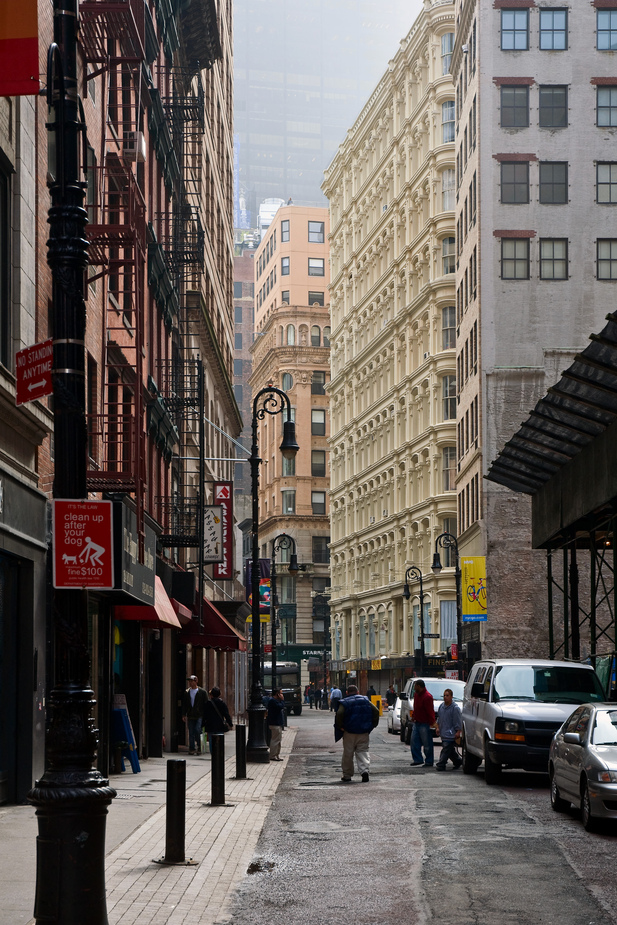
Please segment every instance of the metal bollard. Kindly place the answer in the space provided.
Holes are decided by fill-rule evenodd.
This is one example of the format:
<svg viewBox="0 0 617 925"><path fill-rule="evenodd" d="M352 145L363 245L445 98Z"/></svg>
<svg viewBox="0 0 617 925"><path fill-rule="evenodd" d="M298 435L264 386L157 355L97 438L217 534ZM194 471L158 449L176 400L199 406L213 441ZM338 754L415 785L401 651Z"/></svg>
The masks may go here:
<svg viewBox="0 0 617 925"><path fill-rule="evenodd" d="M166 810L166 830L165 863L181 863L185 861L185 804L186 782L186 761L181 759L169 759L167 763Z"/></svg>
<svg viewBox="0 0 617 925"><path fill-rule="evenodd" d="M211 805L225 805L225 782L224 778L225 766L225 757L224 734L212 734L211 790Z"/></svg>
<svg viewBox="0 0 617 925"><path fill-rule="evenodd" d="M242 724L236 724L235 728L236 746L236 779L246 779L246 725Z"/></svg>

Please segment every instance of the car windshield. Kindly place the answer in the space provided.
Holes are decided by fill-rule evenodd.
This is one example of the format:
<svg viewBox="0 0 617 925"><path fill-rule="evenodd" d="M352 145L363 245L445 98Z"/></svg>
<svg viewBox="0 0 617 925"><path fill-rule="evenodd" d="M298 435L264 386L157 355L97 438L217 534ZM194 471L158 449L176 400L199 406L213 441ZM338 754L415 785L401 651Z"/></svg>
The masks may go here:
<svg viewBox="0 0 617 925"><path fill-rule="evenodd" d="M551 703L569 703L578 704L604 700L604 693L594 671L575 666L553 666L505 665L496 667L494 683L494 701L507 699Z"/></svg>
<svg viewBox="0 0 617 925"><path fill-rule="evenodd" d="M435 700L443 700L443 694L444 690L448 689L452 690L454 700L462 701L465 684L461 681L444 679L427 679L425 683L428 690Z"/></svg>
<svg viewBox="0 0 617 925"><path fill-rule="evenodd" d="M277 686L282 689L289 689L297 686L298 682L297 675L293 673L283 674L277 672ZM264 673L264 688L271 690L272 688L272 675Z"/></svg>
<svg viewBox="0 0 617 925"><path fill-rule="evenodd" d="M600 710L596 714L595 724L593 732L593 745L617 745L617 710L604 711Z"/></svg>

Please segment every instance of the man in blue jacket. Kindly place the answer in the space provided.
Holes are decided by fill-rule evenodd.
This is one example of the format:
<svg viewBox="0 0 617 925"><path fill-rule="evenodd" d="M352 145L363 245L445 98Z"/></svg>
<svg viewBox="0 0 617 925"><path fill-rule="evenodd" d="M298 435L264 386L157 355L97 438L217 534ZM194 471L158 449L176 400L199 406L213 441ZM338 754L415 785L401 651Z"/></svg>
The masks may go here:
<svg viewBox="0 0 617 925"><path fill-rule="evenodd" d="M357 686L351 685L347 688L347 696L341 701L336 714L335 726L342 733L343 743L342 770L342 782L351 782L354 772L354 753L362 782L368 782L370 761L369 750L369 739L371 730L377 726L379 721L379 710L364 696L358 694Z"/></svg>

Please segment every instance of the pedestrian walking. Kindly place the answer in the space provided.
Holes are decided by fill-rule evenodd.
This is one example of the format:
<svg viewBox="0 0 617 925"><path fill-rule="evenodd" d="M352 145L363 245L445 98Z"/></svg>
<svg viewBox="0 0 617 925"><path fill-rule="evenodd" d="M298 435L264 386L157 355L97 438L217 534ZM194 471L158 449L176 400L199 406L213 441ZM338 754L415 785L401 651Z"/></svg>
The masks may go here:
<svg viewBox="0 0 617 925"><path fill-rule="evenodd" d="M369 698L373 696L376 696L376 691L371 683L367 691L367 695Z"/></svg>
<svg viewBox="0 0 617 925"><path fill-rule="evenodd" d="M310 685L306 685L304 692L304 704L306 705L310 705L310 701L309 697L310 691Z"/></svg>
<svg viewBox="0 0 617 925"><path fill-rule="evenodd" d="M270 732L270 749L269 754L270 760L281 761L280 753L283 729L286 725L286 712L283 695L280 689L274 689L267 703L267 722Z"/></svg>
<svg viewBox="0 0 617 925"><path fill-rule="evenodd" d="M386 692L386 701L388 706L391 707L395 705L397 698L397 694L394 689L393 685L390 685Z"/></svg>
<svg viewBox="0 0 617 925"><path fill-rule="evenodd" d="M205 705L203 725L208 735L209 750L212 754L212 736L216 734L223 734L233 728L233 723L227 705L221 698L221 693L219 687L213 687L210 691L210 698Z"/></svg>
<svg viewBox="0 0 617 925"><path fill-rule="evenodd" d="M442 741L442 749L440 757L435 766L436 771L445 771L448 759L452 761L454 769L459 769L463 763L456 751L457 739L460 739L462 728L462 716L460 708L453 700L453 691L447 688L444 692L444 699L438 710L437 717L436 734L440 736Z"/></svg>
<svg viewBox="0 0 617 925"><path fill-rule="evenodd" d="M189 755L201 754L200 740L204 710L208 699L206 691L198 685L198 678L194 674L187 678L190 687L184 692L182 700L182 718L188 727L189 745Z"/></svg>
<svg viewBox="0 0 617 925"><path fill-rule="evenodd" d="M415 683L413 694L414 699L413 714L413 727L411 741L412 766L417 767L421 766L432 767L434 762L434 752L432 731L431 727L435 724L435 718L433 698L422 679L418 679ZM422 747L424 751L424 762L422 758Z"/></svg>
<svg viewBox="0 0 617 925"><path fill-rule="evenodd" d="M350 685L347 689L347 696L341 701L336 714L335 723L336 731L342 733L343 745L342 768L342 782L350 782L354 774L354 754L362 782L369 782L369 768L370 764L369 745L370 732L379 724L379 710L364 696L359 694L356 685Z"/></svg>
<svg viewBox="0 0 617 925"><path fill-rule="evenodd" d="M315 692L315 707L317 710L321 709L321 704L323 692L321 688L317 685Z"/></svg>
<svg viewBox="0 0 617 925"><path fill-rule="evenodd" d="M312 710L315 702L315 686L311 683L309 687L309 706Z"/></svg>
<svg viewBox="0 0 617 925"><path fill-rule="evenodd" d="M342 694L341 690L337 687L333 687L331 691L330 698L330 711L336 713L342 699Z"/></svg>

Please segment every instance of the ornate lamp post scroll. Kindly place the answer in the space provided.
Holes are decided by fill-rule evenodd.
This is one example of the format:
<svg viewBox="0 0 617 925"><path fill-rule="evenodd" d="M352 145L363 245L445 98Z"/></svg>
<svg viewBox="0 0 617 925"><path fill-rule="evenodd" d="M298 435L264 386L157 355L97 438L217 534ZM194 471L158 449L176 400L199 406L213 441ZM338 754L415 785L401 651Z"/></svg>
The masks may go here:
<svg viewBox="0 0 617 925"><path fill-rule="evenodd" d="M434 573L438 575L442 569L442 565L439 553L439 548L452 549L455 555L455 576L456 598L457 630L457 667L459 679L462 679L461 660L462 650L462 598L461 577L460 560L458 546L456 538L453 534L447 533L442 533L436 538L435 545L435 551L431 568Z"/></svg>
<svg viewBox="0 0 617 925"><path fill-rule="evenodd" d="M421 570L417 567L413 565L406 569L405 578L405 582L403 592L403 596L405 600L409 601L411 595L409 587L409 581L418 581L420 588L420 618L419 622L420 630L420 675L424 677L425 655L424 615L423 604L424 606L423 578Z"/></svg>

